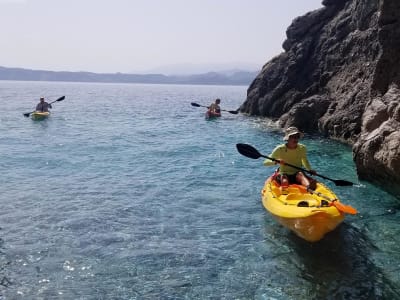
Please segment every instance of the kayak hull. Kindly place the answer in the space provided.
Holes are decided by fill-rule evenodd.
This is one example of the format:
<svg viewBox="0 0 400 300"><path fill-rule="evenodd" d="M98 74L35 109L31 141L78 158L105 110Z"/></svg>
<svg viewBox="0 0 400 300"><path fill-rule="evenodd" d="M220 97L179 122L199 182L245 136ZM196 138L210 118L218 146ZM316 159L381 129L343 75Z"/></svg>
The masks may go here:
<svg viewBox="0 0 400 300"><path fill-rule="evenodd" d="M216 113L211 111L207 111L205 114L205 118L208 120L209 119L215 119L221 117L221 113Z"/></svg>
<svg viewBox="0 0 400 300"><path fill-rule="evenodd" d="M50 116L50 112L42 112L36 111L32 113L31 114L31 118L34 120L38 121L46 119Z"/></svg>
<svg viewBox="0 0 400 300"><path fill-rule="evenodd" d="M294 232L298 236L310 242L315 242L320 240L329 232L333 230L344 220L345 214L332 205L326 198L332 199L337 199L336 195L327 187L321 183L317 183L316 193L310 193L304 188L298 185L292 185L282 190L276 182L270 176L267 180L262 191L262 203L265 208L280 224Z"/></svg>

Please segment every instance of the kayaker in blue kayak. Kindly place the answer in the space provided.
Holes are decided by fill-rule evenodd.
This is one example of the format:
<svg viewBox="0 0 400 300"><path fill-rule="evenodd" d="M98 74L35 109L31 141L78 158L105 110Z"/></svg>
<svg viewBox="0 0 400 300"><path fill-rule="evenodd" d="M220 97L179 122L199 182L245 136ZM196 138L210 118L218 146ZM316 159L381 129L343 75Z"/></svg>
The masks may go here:
<svg viewBox="0 0 400 300"><path fill-rule="evenodd" d="M48 112L48 109L53 107L51 106L52 105L46 102L44 97L40 97L40 101L37 105L36 107L36 111L43 112Z"/></svg>
<svg viewBox="0 0 400 300"><path fill-rule="evenodd" d="M295 127L290 127L285 130L284 139L287 143L277 146L269 156L279 161L280 166L275 175L275 179L282 187L286 187L290 184L298 183L308 188L315 190L316 186L316 180L306 175L301 171L285 164L286 163L299 167L303 167L309 171L313 175L317 174L315 170L312 170L307 157L307 150L305 145L299 143L299 139L304 136L302 132ZM264 166L271 166L278 163L269 159L264 159Z"/></svg>

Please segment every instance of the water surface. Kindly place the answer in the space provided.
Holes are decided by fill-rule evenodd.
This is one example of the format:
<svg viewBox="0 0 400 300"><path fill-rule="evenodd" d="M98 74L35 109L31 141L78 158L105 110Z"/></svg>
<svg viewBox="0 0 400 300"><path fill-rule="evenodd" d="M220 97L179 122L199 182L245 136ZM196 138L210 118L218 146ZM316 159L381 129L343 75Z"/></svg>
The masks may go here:
<svg viewBox="0 0 400 300"><path fill-rule="evenodd" d="M350 180L357 184L352 187L336 187L330 182L323 181L334 190L343 202L356 207L360 213L346 218L343 224L318 243L305 242L275 222L261 205L260 191L266 178L273 170L262 166L262 160L254 160L241 156L235 149L236 143L250 143L266 156L282 139L282 133L265 120L226 113L219 120L209 121L204 120L204 108L192 107L190 102L208 105L217 97L222 98L222 109L235 110L246 98L246 87L27 82L0 81L0 96L3 109L0 119L2 138L0 145L1 192L0 197L0 299L400 299L399 202L377 187L357 180L350 147L316 136L306 136L303 141L308 147L311 164L320 173L332 178ZM42 94L51 102L65 94L65 101L54 103L51 118L37 123L22 114L31 111Z"/></svg>

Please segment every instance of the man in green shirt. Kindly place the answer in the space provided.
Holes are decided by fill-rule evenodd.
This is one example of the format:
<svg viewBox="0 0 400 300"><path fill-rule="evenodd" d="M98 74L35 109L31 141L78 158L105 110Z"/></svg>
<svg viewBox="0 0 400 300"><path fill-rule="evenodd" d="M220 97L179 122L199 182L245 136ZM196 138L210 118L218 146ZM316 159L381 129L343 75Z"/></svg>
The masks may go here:
<svg viewBox="0 0 400 300"><path fill-rule="evenodd" d="M316 171L312 170L309 162L307 158L307 150L305 145L299 143L299 140L304 134L295 127L290 127L286 129L284 139L287 143L279 145L275 148L270 156L271 157L279 161L280 166L279 171L275 179L280 183L282 187L287 187L289 184L298 183L306 187L315 190L317 181L307 176L302 172L292 167L286 165L285 163L300 167L303 167L315 175ZM264 164L266 166L271 166L277 163L269 159L265 159Z"/></svg>

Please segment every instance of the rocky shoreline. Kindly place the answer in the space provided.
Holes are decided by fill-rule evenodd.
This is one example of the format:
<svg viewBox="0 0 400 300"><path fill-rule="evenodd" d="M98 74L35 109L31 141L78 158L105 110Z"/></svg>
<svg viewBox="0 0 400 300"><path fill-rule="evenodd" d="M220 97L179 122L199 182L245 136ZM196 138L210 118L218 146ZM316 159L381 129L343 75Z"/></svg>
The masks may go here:
<svg viewBox="0 0 400 300"><path fill-rule="evenodd" d="M359 178L377 184L396 196L400 197L400 0L323 0L323 7L293 20L286 33L287 37L283 44L284 52L267 62L248 89L247 98L240 108L241 112L251 115L263 116L275 120L282 128L294 125L306 132L318 132L326 136L352 145L353 155Z"/></svg>

